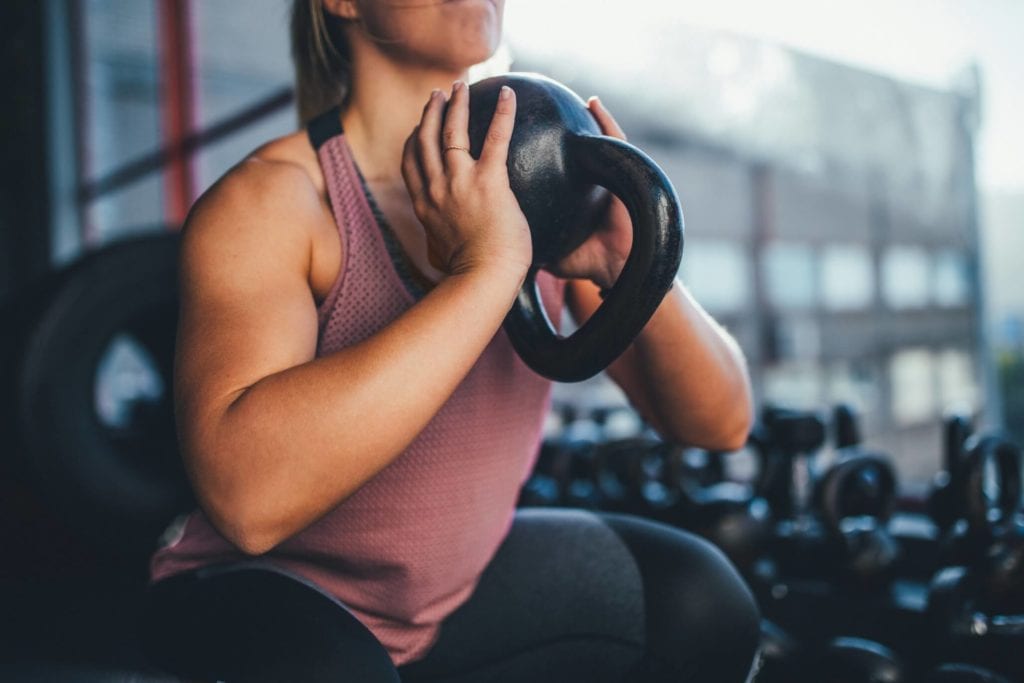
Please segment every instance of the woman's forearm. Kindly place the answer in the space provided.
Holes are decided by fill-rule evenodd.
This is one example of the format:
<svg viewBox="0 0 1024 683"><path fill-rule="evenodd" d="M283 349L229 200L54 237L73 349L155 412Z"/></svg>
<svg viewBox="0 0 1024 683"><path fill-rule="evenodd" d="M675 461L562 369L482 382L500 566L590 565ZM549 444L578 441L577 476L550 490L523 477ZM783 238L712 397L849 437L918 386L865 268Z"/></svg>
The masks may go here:
<svg viewBox="0 0 1024 683"><path fill-rule="evenodd" d="M750 381L744 356L735 341L693 298L677 279L656 312L631 347L637 373L649 406L666 438L693 445L716 449L729 450L741 447L747 438L753 415Z"/></svg>
<svg viewBox="0 0 1024 683"><path fill-rule="evenodd" d="M748 434L752 418L752 402L749 378L743 354L731 336L706 313L692 297L680 281L676 280L643 330L627 349L608 369L608 373L623 389L636 409L665 438L681 443L719 450L730 450L742 446ZM601 303L598 286L594 282L578 279L571 282L569 304L577 322L586 320Z"/></svg>
<svg viewBox="0 0 1024 683"><path fill-rule="evenodd" d="M204 457L190 459L204 467L192 480L203 482L204 506L215 525L243 550L254 555L265 551L307 526L338 504L398 456L413 440L455 390L499 328L520 284L512 272L475 270L443 279L424 299L378 333L360 343L263 378L234 397L192 447L205 449Z"/></svg>

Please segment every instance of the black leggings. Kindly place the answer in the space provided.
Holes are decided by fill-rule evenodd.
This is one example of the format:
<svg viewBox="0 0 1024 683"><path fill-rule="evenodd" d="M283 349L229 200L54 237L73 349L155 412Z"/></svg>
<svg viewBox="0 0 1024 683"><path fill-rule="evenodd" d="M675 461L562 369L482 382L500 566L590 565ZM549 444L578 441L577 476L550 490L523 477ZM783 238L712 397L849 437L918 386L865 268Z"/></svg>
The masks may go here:
<svg viewBox="0 0 1024 683"><path fill-rule="evenodd" d="M712 681L741 683L747 679L755 657L759 635L759 613L750 591L721 551L693 535L637 517L561 509L522 509L471 598L443 622L438 642L424 658L396 669L379 641L336 600L305 581L255 562L211 567L171 577L151 587L142 616L141 633L145 652L156 664L180 676L195 680L257 683L275 681L393 683L400 681L546 683L581 681L596 683Z"/></svg>

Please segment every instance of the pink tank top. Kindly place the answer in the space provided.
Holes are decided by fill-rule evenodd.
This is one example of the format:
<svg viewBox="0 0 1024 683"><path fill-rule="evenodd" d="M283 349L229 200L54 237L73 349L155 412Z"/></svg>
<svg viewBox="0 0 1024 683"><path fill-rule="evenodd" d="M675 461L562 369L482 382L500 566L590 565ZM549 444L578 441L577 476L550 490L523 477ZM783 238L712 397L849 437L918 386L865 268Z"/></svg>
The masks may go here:
<svg viewBox="0 0 1024 683"><path fill-rule="evenodd" d="M381 640L396 666L423 658L437 638L441 621L469 598L481 574L509 530L520 487L532 469L539 447L543 420L550 403L550 382L530 371L516 355L504 331L499 329L459 387L404 453L326 515L258 559L310 582L338 599ZM310 124L310 136L316 147L342 243L343 261L339 276L319 309L318 357L367 339L416 303L417 295L403 279L388 247L387 226L378 223L341 128L339 112L333 109ZM151 582L206 565L251 559L227 541L198 508L187 518L176 538L153 554L150 568ZM537 278L550 319L560 319L564 283L544 272Z"/></svg>

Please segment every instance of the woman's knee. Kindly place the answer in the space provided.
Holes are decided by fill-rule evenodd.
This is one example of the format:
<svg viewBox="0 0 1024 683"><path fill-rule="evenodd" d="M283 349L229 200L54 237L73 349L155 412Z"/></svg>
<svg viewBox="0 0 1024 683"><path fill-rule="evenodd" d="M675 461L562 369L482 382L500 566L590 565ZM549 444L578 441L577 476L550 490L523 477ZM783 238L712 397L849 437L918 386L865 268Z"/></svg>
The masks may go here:
<svg viewBox="0 0 1024 683"><path fill-rule="evenodd" d="M648 652L653 658L665 660L669 665L692 672L702 680L743 681L756 655L760 630L760 615L755 598L739 573L719 549L697 536L668 526L632 516L608 514L602 516L634 554L644 582Z"/></svg>

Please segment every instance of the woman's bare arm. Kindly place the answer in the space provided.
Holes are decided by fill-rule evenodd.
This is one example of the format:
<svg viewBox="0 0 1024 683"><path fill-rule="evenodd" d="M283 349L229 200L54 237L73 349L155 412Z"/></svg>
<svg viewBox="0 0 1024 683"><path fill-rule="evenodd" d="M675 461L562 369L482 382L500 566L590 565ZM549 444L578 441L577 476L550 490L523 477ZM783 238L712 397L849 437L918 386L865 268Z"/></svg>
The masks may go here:
<svg viewBox="0 0 1024 683"><path fill-rule="evenodd" d="M655 313L638 336L622 355L608 369L608 374L620 386L643 417L665 438L684 444L716 450L736 450L745 443L753 418L750 382L743 353L733 338L706 313L677 279ZM573 279L567 288L567 303L576 321L586 321L601 303L596 284Z"/></svg>
<svg viewBox="0 0 1024 683"><path fill-rule="evenodd" d="M522 215L507 220L508 207L466 175L460 219L447 221L454 236L437 243L441 253L449 257L450 273L422 300L375 335L354 346L315 359L317 319L309 282L312 237L318 221L331 220L305 172L285 164L250 163L235 171L199 202L184 231L181 273L182 301L175 380L177 416L184 457L200 503L215 527L247 554L261 554L321 517L398 456L433 417L463 379L500 326L524 278L529 256L508 259L508 250L530 242ZM458 226L472 224L480 235L458 245ZM438 117L443 95L432 110Z"/></svg>

